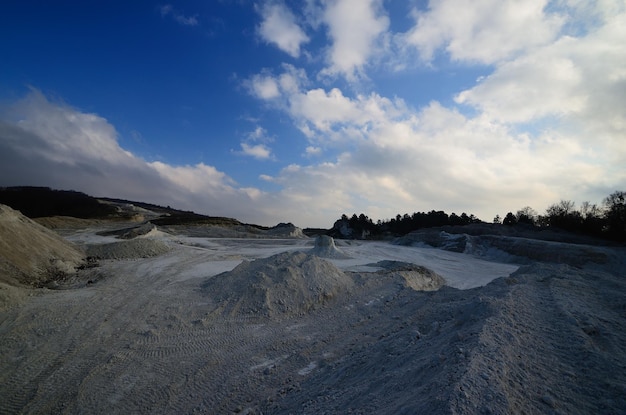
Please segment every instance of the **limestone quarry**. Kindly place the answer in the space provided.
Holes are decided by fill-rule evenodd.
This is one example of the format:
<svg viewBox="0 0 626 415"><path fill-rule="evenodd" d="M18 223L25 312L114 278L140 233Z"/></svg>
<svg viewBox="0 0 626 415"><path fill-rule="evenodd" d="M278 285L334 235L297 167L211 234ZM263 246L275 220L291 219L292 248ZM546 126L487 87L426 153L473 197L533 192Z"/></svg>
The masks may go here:
<svg viewBox="0 0 626 415"><path fill-rule="evenodd" d="M436 231L411 234L394 241L344 241L328 237L308 238L291 223L264 230L240 224L169 224L161 226L139 220L105 221L55 217L32 221L13 209L0 205L0 413L179 414L419 414L555 414L626 413L626 248L486 234L474 235ZM143 218L159 216L143 208Z"/></svg>

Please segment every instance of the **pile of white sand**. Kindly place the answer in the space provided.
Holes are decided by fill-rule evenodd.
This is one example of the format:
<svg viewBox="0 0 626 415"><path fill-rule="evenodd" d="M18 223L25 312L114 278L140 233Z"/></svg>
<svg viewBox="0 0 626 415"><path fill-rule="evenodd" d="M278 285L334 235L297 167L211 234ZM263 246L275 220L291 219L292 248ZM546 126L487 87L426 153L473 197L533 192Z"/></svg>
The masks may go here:
<svg viewBox="0 0 626 415"><path fill-rule="evenodd" d="M300 252L285 252L270 257L249 262L245 261L232 270L213 277L203 284L203 288L216 302L223 311L230 315L251 315L277 317L284 315L298 315L320 306L342 293L349 291L354 284L352 279L334 265L320 258Z"/></svg>
<svg viewBox="0 0 626 415"><path fill-rule="evenodd" d="M405 262L385 260L374 264L384 269L378 273L394 279L398 283L405 287L418 291L435 291L445 285L445 279L433 271L423 266Z"/></svg>
<svg viewBox="0 0 626 415"><path fill-rule="evenodd" d="M8 206L0 205L0 282L11 285L22 284L30 286L38 286L67 274L73 274L76 268L83 264L84 254L76 247L52 231L40 225Z"/></svg>
<svg viewBox="0 0 626 415"><path fill-rule="evenodd" d="M314 255L319 257L337 259L347 259L351 257L349 256L337 248L333 238L325 235L321 235L316 238L314 248L308 251L309 254Z"/></svg>

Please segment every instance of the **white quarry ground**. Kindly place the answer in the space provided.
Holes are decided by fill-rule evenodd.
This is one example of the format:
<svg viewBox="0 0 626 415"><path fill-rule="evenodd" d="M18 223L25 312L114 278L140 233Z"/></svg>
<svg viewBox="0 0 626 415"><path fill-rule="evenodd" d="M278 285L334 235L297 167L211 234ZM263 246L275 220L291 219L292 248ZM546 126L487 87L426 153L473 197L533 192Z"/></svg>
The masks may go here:
<svg viewBox="0 0 626 415"><path fill-rule="evenodd" d="M441 275L449 286L460 289L467 289L485 285L494 279L507 276L516 271L519 265L494 262L476 258L468 254L446 251L425 247L410 247L393 245L388 242L364 241L334 241L347 258L324 258L345 271L363 271L372 272L379 268L371 265L382 260L392 260L418 264L431 269ZM157 234L153 239L183 245L188 251L182 256L198 256L200 264L190 270L183 263L179 264L181 269L180 273L187 278L212 276L231 269L242 261L268 257L286 251L296 251L309 252L313 247L314 239L276 239L210 238L175 236ZM119 239L91 234L81 234L79 238L69 237L69 241L78 241L93 244L101 244L115 242L120 243ZM159 272L157 264L153 272Z"/></svg>
<svg viewBox="0 0 626 415"><path fill-rule="evenodd" d="M17 293L0 311L0 413L179 414L204 413L308 414L521 413L626 413L626 257L624 248L587 247L600 260L573 265L555 262L495 262L488 259L513 257L495 251L481 257L420 246L399 246L385 242L335 241L340 254L308 261L296 253L314 250L314 239L232 239L172 235L153 230L125 245L113 236L98 236L96 229L61 232L68 239L101 255L100 266L81 271L55 289L7 289L8 296ZM304 295L307 301L316 300L314 289L336 282L339 289L322 292L319 303L305 311L286 300L267 315L247 312L251 308L222 302L242 295L244 289L251 288L249 301L278 301L277 295ZM403 278L423 272L402 263L424 267L444 278L446 286L434 291L417 291ZM304 290L298 268L304 263L331 276ZM544 243L539 249L546 250L577 252L578 246ZM251 261L251 287L242 287L243 262ZM283 279L273 281L267 270L279 272ZM120 245L132 252L119 260Z"/></svg>

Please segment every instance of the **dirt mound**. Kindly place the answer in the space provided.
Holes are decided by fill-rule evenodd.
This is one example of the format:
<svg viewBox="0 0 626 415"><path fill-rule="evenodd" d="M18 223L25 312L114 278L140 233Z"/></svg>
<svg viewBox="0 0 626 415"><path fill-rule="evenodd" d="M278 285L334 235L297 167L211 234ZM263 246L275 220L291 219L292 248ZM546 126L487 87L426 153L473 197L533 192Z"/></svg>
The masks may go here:
<svg viewBox="0 0 626 415"><path fill-rule="evenodd" d="M373 264L384 269L378 273L391 277L404 286L419 291L435 291L445 285L445 279L433 271L425 267L414 264L403 262L386 260Z"/></svg>
<svg viewBox="0 0 626 415"><path fill-rule="evenodd" d="M273 317L288 315L298 315L319 307L339 294L350 290L354 283L352 279L332 264L320 258L300 252L286 252L263 259L259 259L251 262L245 261L229 272L220 274L208 280L203 286L203 290L214 298L224 312L230 315L259 315Z"/></svg>
<svg viewBox="0 0 626 415"><path fill-rule="evenodd" d="M316 238L314 247L308 253L316 256L325 258L342 259L346 259L350 258L350 257L337 248L333 238L325 235L321 235Z"/></svg>
<svg viewBox="0 0 626 415"><path fill-rule="evenodd" d="M32 286L40 286L68 274L74 273L77 267L83 264L84 253L52 231L26 217L19 212L4 205L0 205L0 282L11 285L22 284Z"/></svg>
<svg viewBox="0 0 626 415"><path fill-rule="evenodd" d="M165 242L154 239L149 239L140 238L125 241L102 244L87 245L87 256L99 259L124 259L145 258L158 256L167 252L171 249Z"/></svg>

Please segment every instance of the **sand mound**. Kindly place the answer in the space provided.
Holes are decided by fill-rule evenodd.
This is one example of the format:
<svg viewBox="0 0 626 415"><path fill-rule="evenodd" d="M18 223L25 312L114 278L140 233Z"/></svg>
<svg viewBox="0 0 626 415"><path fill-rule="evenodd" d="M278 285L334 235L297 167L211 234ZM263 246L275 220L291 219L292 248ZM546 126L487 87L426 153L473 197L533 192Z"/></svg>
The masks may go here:
<svg viewBox="0 0 626 415"><path fill-rule="evenodd" d="M125 241L103 244L95 244L87 246L87 256L99 259L128 259L153 257L161 255L169 251L170 247L165 242L155 239L139 238Z"/></svg>
<svg viewBox="0 0 626 415"><path fill-rule="evenodd" d="M84 255L81 251L52 231L26 217L19 212L4 205L0 205L0 281L11 285L22 284L33 286L40 286L74 272L77 267L83 264Z"/></svg>
<svg viewBox="0 0 626 415"><path fill-rule="evenodd" d="M346 259L350 258L350 257L337 248L333 238L325 235L321 235L316 238L314 247L308 253L316 256L325 258L342 259Z"/></svg>
<svg viewBox="0 0 626 415"><path fill-rule="evenodd" d="M213 297L226 314L234 315L260 315L272 317L278 317L282 315L297 315L319 307L339 294L348 291L353 285L352 279L332 264L320 258L300 252L286 252L263 259L259 259L251 262L245 261L229 272L220 274L210 279L203 285L203 289Z"/></svg>
<svg viewBox="0 0 626 415"><path fill-rule="evenodd" d="M267 230L266 233L271 236L275 237L296 238L308 238L303 232L302 230L291 223L281 223Z"/></svg>
<svg viewBox="0 0 626 415"><path fill-rule="evenodd" d="M419 291L435 291L445 285L445 279L433 271L425 267L410 263L386 260L374 264L384 269L378 273L391 277L403 286Z"/></svg>

